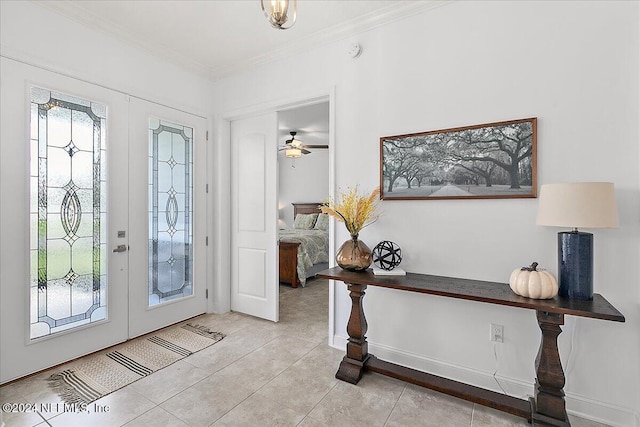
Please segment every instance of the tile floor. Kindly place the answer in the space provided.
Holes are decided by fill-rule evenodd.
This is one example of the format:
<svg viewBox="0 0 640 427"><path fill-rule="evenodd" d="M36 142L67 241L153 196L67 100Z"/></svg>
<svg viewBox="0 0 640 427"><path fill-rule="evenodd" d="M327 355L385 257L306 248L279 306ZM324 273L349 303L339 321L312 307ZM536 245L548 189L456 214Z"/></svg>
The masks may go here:
<svg viewBox="0 0 640 427"><path fill-rule="evenodd" d="M3 418L7 427L52 426L164 427L193 426L374 426L528 426L525 420L429 390L375 374L368 374L355 386L335 379L334 375L343 353L327 346L328 283L324 280L313 280L304 288L280 287L281 320L278 324L236 313L200 316L197 322L228 334L225 339L212 346L111 394L90 405L91 414L55 411L56 404L62 401L50 390L44 380L51 372L45 372L0 388L1 402L51 404L51 411L36 413L4 413ZM579 427L600 427L604 425L571 416L572 425ZM101 408L109 412L94 412Z"/></svg>

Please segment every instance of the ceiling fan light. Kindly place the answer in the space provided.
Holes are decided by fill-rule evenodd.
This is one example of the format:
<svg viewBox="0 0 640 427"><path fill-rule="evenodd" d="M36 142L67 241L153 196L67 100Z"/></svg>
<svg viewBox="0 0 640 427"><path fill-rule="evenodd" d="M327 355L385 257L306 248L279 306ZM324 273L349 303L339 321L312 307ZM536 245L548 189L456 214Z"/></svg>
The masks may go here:
<svg viewBox="0 0 640 427"><path fill-rule="evenodd" d="M302 153L300 149L298 148L291 148L285 150L285 157L290 158L297 158L301 157Z"/></svg>
<svg viewBox="0 0 640 427"><path fill-rule="evenodd" d="M297 0L261 0L261 6L264 13L272 27L278 29L282 29L282 30L290 28L295 24L297 16ZM288 22L290 23L287 27L283 26ZM293 18L289 21L290 16ZM289 10L291 5L291 11Z"/></svg>

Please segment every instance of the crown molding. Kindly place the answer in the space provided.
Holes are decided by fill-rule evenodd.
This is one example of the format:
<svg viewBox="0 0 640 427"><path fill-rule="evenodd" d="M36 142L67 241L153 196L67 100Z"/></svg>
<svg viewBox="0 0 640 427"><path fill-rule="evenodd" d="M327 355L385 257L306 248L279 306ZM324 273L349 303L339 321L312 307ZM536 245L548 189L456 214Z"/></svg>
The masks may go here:
<svg viewBox="0 0 640 427"><path fill-rule="evenodd" d="M428 0L424 1L397 1L384 8L376 10L366 15L343 22L288 43L277 49L273 49L266 53L252 57L240 62L212 69L209 78L214 81L263 65L282 59L309 49L343 39L416 15L425 11L434 9L451 4L458 0Z"/></svg>
<svg viewBox="0 0 640 427"><path fill-rule="evenodd" d="M62 16L89 28L97 30L104 34L115 38L123 42L147 53L155 57L171 63L180 68L194 73L206 79L210 79L211 72L210 68L187 55L185 55L166 46L161 46L156 43L147 42L131 35L122 24L111 22L105 22L104 18L87 10L77 6L77 0L59 0L54 2L46 0L29 0L32 2Z"/></svg>
<svg viewBox="0 0 640 427"><path fill-rule="evenodd" d="M178 67L194 73L211 81L216 81L244 71L282 59L317 46L344 39L417 14L451 4L458 0L395 1L383 8L377 9L365 15L323 29L285 44L281 47L243 60L219 67L212 68L201 62L195 60L191 57L171 48L142 40L131 35L124 26L113 22L105 22L104 18L85 9L79 8L76 1L64 0L53 2L45 0L30 0L36 4L83 25L99 31L173 64Z"/></svg>

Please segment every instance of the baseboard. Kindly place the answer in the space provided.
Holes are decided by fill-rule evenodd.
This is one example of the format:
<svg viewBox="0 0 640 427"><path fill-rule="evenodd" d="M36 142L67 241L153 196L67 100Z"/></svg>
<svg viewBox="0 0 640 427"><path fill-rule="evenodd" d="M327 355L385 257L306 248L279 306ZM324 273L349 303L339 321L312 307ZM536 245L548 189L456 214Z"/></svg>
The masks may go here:
<svg viewBox="0 0 640 427"><path fill-rule="evenodd" d="M604 402L594 400L574 393L566 392L565 398L567 405L567 411L569 414L597 422L614 427L640 426L640 421L638 418L638 413L633 410Z"/></svg>
<svg viewBox="0 0 640 427"><path fill-rule="evenodd" d="M492 373L484 372L426 357L369 341L369 351L380 359L385 360L415 369L498 392L504 392L513 397L526 398L533 394L533 383L499 375L494 378ZM594 421L614 427L640 427L640 417L638 412L631 409L594 400L578 394L567 392L565 397L567 406L567 412L572 415ZM336 334L330 340L332 347L345 351L348 337Z"/></svg>

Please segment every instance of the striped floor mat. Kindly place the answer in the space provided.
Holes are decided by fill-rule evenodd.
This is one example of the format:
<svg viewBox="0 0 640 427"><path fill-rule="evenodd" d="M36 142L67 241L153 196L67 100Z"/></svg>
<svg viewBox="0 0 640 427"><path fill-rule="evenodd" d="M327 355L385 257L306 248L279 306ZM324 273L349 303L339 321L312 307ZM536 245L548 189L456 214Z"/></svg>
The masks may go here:
<svg viewBox="0 0 640 427"><path fill-rule="evenodd" d="M210 331L208 328L191 323L167 328L152 334L140 337L102 352L83 358L79 365L73 368L52 374L48 380L51 387L60 395L64 402L72 404L88 404L133 382L214 344L223 338L225 334Z"/></svg>

